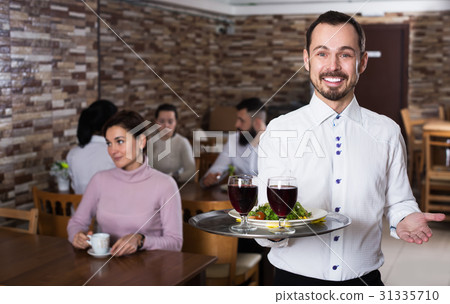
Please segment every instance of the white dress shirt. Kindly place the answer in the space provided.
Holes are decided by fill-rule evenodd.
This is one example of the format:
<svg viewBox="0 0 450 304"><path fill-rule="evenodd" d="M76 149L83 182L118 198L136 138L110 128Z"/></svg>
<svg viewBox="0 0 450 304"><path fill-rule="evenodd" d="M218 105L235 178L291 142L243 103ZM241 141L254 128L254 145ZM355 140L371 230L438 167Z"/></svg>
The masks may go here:
<svg viewBox="0 0 450 304"><path fill-rule="evenodd" d="M177 181L184 182L193 177L196 169L192 148L188 140L184 137L178 134L176 134L167 140L160 139L153 143L153 152L151 158L153 162L150 166L162 172L170 175L176 178Z"/></svg>
<svg viewBox="0 0 450 304"><path fill-rule="evenodd" d="M291 175L297 177L298 187L298 201L307 207L319 208L348 215L352 220L351 226L327 234L302 238L286 239L280 242L274 242L267 240L257 240L261 245L272 247L268 257L271 263L278 268L297 274L324 280L340 281L356 278L379 268L384 260L381 250L382 218L384 213L390 222L392 235L396 238L395 228L399 221L409 214L420 211L410 188L406 170L405 145L398 125L389 118L360 107L355 98L340 115L314 95L311 100L310 104L272 121L261 138L259 154L259 181L265 185L259 187L259 204L267 203L266 184L270 176Z"/></svg>
<svg viewBox="0 0 450 304"><path fill-rule="evenodd" d="M227 143L223 147L223 149L212 166L209 169L204 176L206 176L210 173L227 173L230 165L234 166L235 170L235 174L243 174L258 175L258 150L249 143L242 145L239 144L239 132L235 132L230 134ZM222 178L226 176L226 174L222 174Z"/></svg>
<svg viewBox="0 0 450 304"><path fill-rule="evenodd" d="M89 182L95 173L105 170L115 168L115 165L107 151L107 147L105 138L101 136L93 135L90 142L82 148L79 146L72 148L67 155L67 160L69 167L69 173L73 190L77 194L83 194Z"/></svg>

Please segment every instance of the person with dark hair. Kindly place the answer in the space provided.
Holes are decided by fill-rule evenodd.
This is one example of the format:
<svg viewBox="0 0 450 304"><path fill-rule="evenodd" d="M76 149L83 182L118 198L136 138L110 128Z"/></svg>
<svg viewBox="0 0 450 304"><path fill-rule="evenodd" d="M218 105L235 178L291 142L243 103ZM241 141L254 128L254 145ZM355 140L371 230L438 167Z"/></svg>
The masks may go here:
<svg viewBox="0 0 450 304"><path fill-rule="evenodd" d="M153 143L153 150L150 159L152 167L171 176L178 182L184 182L190 180L194 175L196 170L192 147L187 139L176 132L178 116L176 107L170 104L162 104L157 109L155 115L156 123L160 126L159 131L160 139Z"/></svg>
<svg viewBox="0 0 450 304"><path fill-rule="evenodd" d="M139 250L164 250L181 251L183 238L182 233L181 200L176 182L169 176L158 171L147 165L147 159L145 150L147 141L145 135L145 120L137 113L133 111L121 111L109 119L106 123L103 130L107 145L108 152L116 167L109 170L98 172L91 180L79 206L69 223L67 228L69 240L75 248L84 249L89 247L87 235L93 233L88 228L94 216L97 220L100 232L109 233L112 241L111 254L118 256L131 254Z"/></svg>
<svg viewBox="0 0 450 304"><path fill-rule="evenodd" d="M114 164L108 155L105 140L101 133L104 123L113 115L117 112L117 107L111 102L107 100L98 100L82 111L79 119L77 131L78 146L71 149L67 156L67 160L69 167L69 174L71 178L71 184L73 189L76 194L83 194L90 180L95 173L104 170L114 168Z"/></svg>
<svg viewBox="0 0 450 304"><path fill-rule="evenodd" d="M254 97L242 100L236 107L237 111L237 117L235 126L238 131L229 137L227 143L223 146L223 150L214 163L202 178L200 182L203 186L208 187L217 184L226 176L229 166L233 166L235 170L235 174L246 174L257 175L258 171L257 164L257 146L259 141L259 137L266 127L266 112L263 104L259 98Z"/></svg>
<svg viewBox="0 0 450 304"><path fill-rule="evenodd" d="M410 243L421 244L428 241L432 234L426 222L444 220L445 214L421 213L411 190L407 174L405 146L399 126L389 118L358 106L354 91L359 78L366 68L368 62L364 34L359 24L351 17L340 12L330 11L321 15L307 31L307 45L303 53L304 62L315 91L308 105L273 120L261 138L259 160L259 180L265 183L273 176L295 176L298 183L298 201L307 208L318 208L346 215L353 219L350 226L324 235L301 238L257 239L258 244L271 248L268 258L275 267L274 285L383 285L378 268L384 263L381 245L383 215L389 222L391 235ZM259 187L258 204L267 203L267 187Z"/></svg>

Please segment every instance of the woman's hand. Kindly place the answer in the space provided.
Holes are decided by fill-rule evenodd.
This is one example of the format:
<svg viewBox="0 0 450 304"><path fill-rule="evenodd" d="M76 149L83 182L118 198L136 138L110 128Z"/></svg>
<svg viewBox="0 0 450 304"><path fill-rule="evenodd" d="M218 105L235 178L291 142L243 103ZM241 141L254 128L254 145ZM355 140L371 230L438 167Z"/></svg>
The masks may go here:
<svg viewBox="0 0 450 304"><path fill-rule="evenodd" d="M86 234L82 231L81 231L76 234L75 235L72 244L75 248L80 249L85 249L89 247L90 246L87 242L89 238L88 239L87 235L92 235L93 233L92 231L88 231L88 233Z"/></svg>
<svg viewBox="0 0 450 304"><path fill-rule="evenodd" d="M142 236L139 234L128 234L119 239L112 247L111 250L111 254L117 256L121 256L131 254L136 252L141 240Z"/></svg>

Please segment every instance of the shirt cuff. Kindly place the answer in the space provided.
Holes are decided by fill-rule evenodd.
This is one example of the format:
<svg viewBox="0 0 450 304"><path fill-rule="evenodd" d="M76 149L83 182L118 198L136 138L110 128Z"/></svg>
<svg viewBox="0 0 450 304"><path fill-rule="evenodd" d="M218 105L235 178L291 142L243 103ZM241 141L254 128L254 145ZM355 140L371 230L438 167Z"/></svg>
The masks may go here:
<svg viewBox="0 0 450 304"><path fill-rule="evenodd" d="M398 239L400 239L396 231L396 228L399 222L405 218L407 216L412 213L416 212L418 211L407 210L409 211L398 212L395 216L394 215L390 221L390 233L391 237Z"/></svg>

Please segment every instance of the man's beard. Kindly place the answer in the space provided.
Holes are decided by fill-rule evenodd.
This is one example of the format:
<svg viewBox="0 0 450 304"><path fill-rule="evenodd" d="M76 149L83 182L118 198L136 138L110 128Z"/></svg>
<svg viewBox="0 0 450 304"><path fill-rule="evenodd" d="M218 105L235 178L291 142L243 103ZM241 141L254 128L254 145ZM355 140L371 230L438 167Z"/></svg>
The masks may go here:
<svg viewBox="0 0 450 304"><path fill-rule="evenodd" d="M249 142L244 136L242 132L244 132L243 131L239 129L236 131L239 131L239 143L241 146L245 146L245 145L249 144ZM255 138L255 137L257 133L256 131L252 126L251 129L247 131L251 137L251 138Z"/></svg>
<svg viewBox="0 0 450 304"><path fill-rule="evenodd" d="M329 100L336 101L337 101L343 98L355 87L356 83L347 88L343 91L339 91L339 89L329 88L327 89L329 90L323 90L317 85L312 81L311 82L312 84L317 91L324 97ZM348 76L342 73L336 72L332 72L334 73L324 73L319 75L319 79L323 79L322 78L327 76L332 77L339 77L345 80L348 79Z"/></svg>

